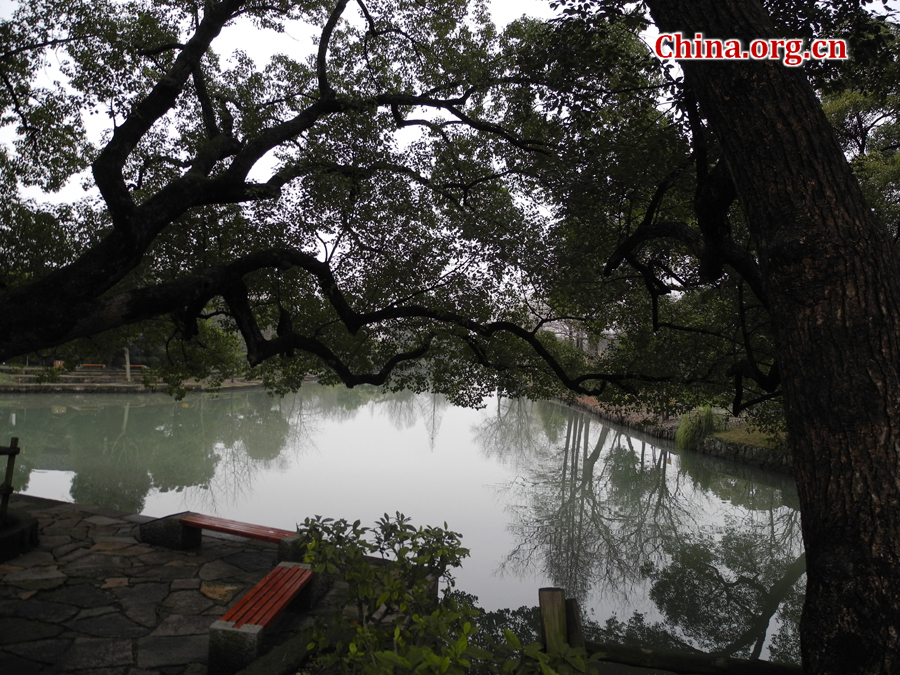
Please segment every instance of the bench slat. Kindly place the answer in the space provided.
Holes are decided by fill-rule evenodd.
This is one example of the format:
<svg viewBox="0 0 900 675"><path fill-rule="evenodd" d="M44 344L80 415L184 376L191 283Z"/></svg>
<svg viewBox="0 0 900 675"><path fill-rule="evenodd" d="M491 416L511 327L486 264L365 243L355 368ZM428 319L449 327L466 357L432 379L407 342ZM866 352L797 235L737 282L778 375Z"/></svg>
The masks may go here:
<svg viewBox="0 0 900 675"><path fill-rule="evenodd" d="M257 597L257 602L251 605L240 620L235 620L235 626L239 627L244 624L248 624L265 626L269 623L264 619L268 616L270 621L285 607L292 598L289 593L282 593L283 588L271 588Z"/></svg>
<svg viewBox="0 0 900 675"><path fill-rule="evenodd" d="M277 567L270 573L233 606L226 613L221 620L235 622L239 621L250 611L252 611L253 605L271 584L277 580L277 578L284 574L285 567Z"/></svg>
<svg viewBox="0 0 900 675"><path fill-rule="evenodd" d="M265 626L272 622L302 590L311 580L312 572L304 569L302 573L293 575L286 583L277 596L274 596L256 611L245 623Z"/></svg>
<svg viewBox="0 0 900 675"><path fill-rule="evenodd" d="M191 514L180 518L181 525L203 529L207 529L273 543L277 543L287 537L295 536L296 532L282 529L251 524L199 514Z"/></svg>
<svg viewBox="0 0 900 675"><path fill-rule="evenodd" d="M223 620L233 621L237 626L246 623L258 623L247 618L252 616L259 611L260 606L270 601L273 597L277 597L278 591L284 584L286 579L292 570L284 567L277 567L260 582L237 604L223 616Z"/></svg>
<svg viewBox="0 0 900 675"><path fill-rule="evenodd" d="M312 579L312 571L303 567L295 566L278 566L221 617L223 621L233 622L235 629L247 624L265 627L275 619Z"/></svg>

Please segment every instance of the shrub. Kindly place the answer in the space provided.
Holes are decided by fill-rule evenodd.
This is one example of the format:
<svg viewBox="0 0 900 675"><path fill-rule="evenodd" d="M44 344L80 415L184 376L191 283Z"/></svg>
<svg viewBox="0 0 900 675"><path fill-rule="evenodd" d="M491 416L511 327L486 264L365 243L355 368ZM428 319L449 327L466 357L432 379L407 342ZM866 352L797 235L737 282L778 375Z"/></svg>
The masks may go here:
<svg viewBox="0 0 900 675"><path fill-rule="evenodd" d="M704 439L716 429L715 415L711 407L707 405L694 410L683 417L680 421L676 430L675 440L678 447L684 450L695 450Z"/></svg>
<svg viewBox="0 0 900 675"><path fill-rule="evenodd" d="M460 535L443 528L416 528L399 512L393 519L385 515L372 530L344 520L307 519L297 531L307 549L306 559L317 573L338 574L349 584L348 605L357 607L352 617L345 612L317 621L308 648L317 671L327 673L379 675L383 674L420 673L424 674L503 673L561 675L587 672L589 661L583 650L569 649L554 657L543 652L540 642L524 646L516 635L505 629L502 641L480 640L477 647L472 641L481 612L466 601L463 594L446 593L439 601L434 594L434 582L441 577L451 589L454 583L450 570L459 566L469 552L460 545ZM380 554L384 564L373 564L372 555Z"/></svg>
<svg viewBox="0 0 900 675"><path fill-rule="evenodd" d="M37 384L42 384L59 382L62 378L63 369L55 367L45 367L36 373L34 379Z"/></svg>

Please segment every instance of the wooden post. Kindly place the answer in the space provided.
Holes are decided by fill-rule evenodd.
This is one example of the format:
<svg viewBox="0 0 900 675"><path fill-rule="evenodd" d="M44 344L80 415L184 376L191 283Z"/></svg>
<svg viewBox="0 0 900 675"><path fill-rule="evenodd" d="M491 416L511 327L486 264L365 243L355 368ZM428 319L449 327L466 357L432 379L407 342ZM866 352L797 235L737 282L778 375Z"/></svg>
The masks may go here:
<svg viewBox="0 0 900 675"><path fill-rule="evenodd" d="M546 652L550 654L558 654L565 650L567 637L565 590L551 587L539 589L539 599L542 633L543 640Z"/></svg>
<svg viewBox="0 0 900 675"><path fill-rule="evenodd" d="M0 447L0 455L6 455L8 456L5 480L0 486L0 525L5 524L7 520L7 513L9 500L13 490L12 484L15 461L15 457L19 454L20 450L17 437L12 437L10 447Z"/></svg>
<svg viewBox="0 0 900 675"><path fill-rule="evenodd" d="M585 648L585 642L583 633L579 603L576 598L569 598L565 600L567 632L567 642L570 647L577 648Z"/></svg>

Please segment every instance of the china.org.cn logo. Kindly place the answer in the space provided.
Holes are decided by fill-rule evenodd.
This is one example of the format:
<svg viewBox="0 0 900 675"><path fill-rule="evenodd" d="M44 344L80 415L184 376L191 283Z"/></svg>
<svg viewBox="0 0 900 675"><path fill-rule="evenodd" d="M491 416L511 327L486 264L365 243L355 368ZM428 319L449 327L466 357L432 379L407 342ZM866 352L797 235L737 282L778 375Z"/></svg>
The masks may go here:
<svg viewBox="0 0 900 675"><path fill-rule="evenodd" d="M689 60L780 60L785 66L799 66L809 60L844 60L848 58L847 41L842 39L820 39L811 41L807 44L805 40L797 38L789 39L777 38L752 40L746 47L739 39L725 39L707 38L701 33L695 33L692 39L680 33L665 33L659 35L652 46L656 56L662 59Z"/></svg>

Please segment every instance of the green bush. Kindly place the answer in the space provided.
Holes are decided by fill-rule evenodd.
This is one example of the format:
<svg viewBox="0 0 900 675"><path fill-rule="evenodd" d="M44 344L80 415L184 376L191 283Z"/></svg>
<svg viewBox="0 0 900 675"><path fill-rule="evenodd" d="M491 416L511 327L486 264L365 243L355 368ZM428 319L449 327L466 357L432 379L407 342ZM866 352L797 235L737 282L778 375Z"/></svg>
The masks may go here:
<svg viewBox="0 0 900 675"><path fill-rule="evenodd" d="M684 450L695 450L704 439L716 429L716 418L711 406L706 405L694 410L683 417L680 421L676 430L675 440L678 447Z"/></svg>
<svg viewBox="0 0 900 675"><path fill-rule="evenodd" d="M479 640L477 647L473 642L481 612L463 599L463 595L446 592L439 601L434 592L434 582L442 578L450 589L454 584L451 573L469 553L461 545L459 535L444 528L416 528L399 512L394 519L385 515L372 530L344 520L307 519L297 531L307 549L306 559L317 573L337 574L349 584L348 605L357 607L352 617L343 612L317 622L308 647L315 671L323 673L356 674L449 674L474 673L562 675L587 672L591 662L583 650L570 649L553 657L543 652L541 643L523 644L510 630L504 630L503 641ZM373 564L372 556L378 554L384 564Z"/></svg>
<svg viewBox="0 0 900 675"><path fill-rule="evenodd" d="M56 367L45 367L36 373L34 379L37 384L42 384L53 383L61 381L63 370Z"/></svg>

